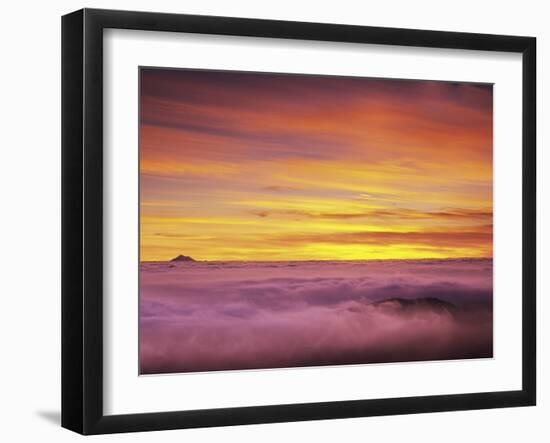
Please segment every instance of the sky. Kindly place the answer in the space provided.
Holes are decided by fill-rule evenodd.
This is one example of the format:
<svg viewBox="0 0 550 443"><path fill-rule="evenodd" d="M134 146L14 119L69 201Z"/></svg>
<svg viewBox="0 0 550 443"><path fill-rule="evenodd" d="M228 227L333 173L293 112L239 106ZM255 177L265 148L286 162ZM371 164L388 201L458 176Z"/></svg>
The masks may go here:
<svg viewBox="0 0 550 443"><path fill-rule="evenodd" d="M164 261L183 253L197 260L328 260L491 257L493 204L492 185L492 85L348 77L141 68L140 73L140 237L141 261Z"/></svg>

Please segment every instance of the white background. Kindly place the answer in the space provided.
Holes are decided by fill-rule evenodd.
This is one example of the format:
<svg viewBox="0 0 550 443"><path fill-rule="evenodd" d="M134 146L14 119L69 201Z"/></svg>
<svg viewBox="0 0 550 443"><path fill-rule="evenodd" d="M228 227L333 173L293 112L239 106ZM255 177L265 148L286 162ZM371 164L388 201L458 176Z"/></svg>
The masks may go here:
<svg viewBox="0 0 550 443"><path fill-rule="evenodd" d="M59 427L60 351L60 15L84 6L296 20L526 35L538 36L539 135L538 140L540 155L545 133L543 122L550 119L543 111L550 102L548 90L543 88L541 79L549 76L550 36L544 2L477 2L465 0L458 3L431 1L358 2L280 1L276 2L205 0L181 4L164 1L90 1L86 3L65 1L10 3L3 7L2 39L2 68L0 74L2 124L0 149L1 263L0 293L4 301L0 323L0 344L2 351L0 382L0 436L6 441L71 441L83 438ZM550 282L547 276L539 281L539 403L538 407L355 419L108 436L97 437L93 440L160 441L240 441L292 441L308 440L385 441L460 442L472 440L547 442L550 436L550 384L544 379L550 368L548 345L550 326L543 321L548 304L544 297ZM542 168L550 172L547 156L539 156L539 188L542 195L548 195L548 179L544 180ZM549 235L541 232L539 244L546 249L540 256L539 273L548 266ZM548 204L540 209L539 225L549 223Z"/></svg>

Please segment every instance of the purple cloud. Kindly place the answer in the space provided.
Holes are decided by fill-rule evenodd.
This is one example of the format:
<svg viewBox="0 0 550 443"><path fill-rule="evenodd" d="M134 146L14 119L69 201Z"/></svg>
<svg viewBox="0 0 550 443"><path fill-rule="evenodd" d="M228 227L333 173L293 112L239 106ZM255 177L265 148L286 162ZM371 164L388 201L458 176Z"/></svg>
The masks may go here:
<svg viewBox="0 0 550 443"><path fill-rule="evenodd" d="M483 357L492 357L492 261L485 259L466 260L419 260L355 262L248 262L186 263L171 267L164 263L142 264L140 311L140 361L142 373L161 373L237 369L287 367ZM423 300L418 309L412 310L384 308L375 302L386 300ZM432 308L430 299L457 307L451 311Z"/></svg>

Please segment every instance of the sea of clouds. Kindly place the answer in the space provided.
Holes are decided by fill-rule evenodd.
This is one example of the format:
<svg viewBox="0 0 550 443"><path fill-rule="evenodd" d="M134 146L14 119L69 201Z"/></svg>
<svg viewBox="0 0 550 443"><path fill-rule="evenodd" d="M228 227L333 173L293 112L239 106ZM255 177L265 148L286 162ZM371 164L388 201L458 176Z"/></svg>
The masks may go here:
<svg viewBox="0 0 550 443"><path fill-rule="evenodd" d="M453 259L449 260L395 260L367 261L142 263L140 275L140 369L142 374L374 363L422 360L436 360L492 357L493 330L492 311L492 259ZM380 301L428 299L416 310L401 309L399 302L390 309ZM429 304L434 300L453 304L447 309L437 309Z"/></svg>

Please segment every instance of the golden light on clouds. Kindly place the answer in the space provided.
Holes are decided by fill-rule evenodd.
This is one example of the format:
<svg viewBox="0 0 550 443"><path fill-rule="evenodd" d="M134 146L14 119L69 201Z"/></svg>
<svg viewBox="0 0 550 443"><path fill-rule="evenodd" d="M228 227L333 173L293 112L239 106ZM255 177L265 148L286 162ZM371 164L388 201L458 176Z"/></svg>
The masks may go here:
<svg viewBox="0 0 550 443"><path fill-rule="evenodd" d="M181 253L202 260L288 260L459 257L492 256L492 86L458 83L183 70L141 69L140 150L141 260L167 260Z"/></svg>

